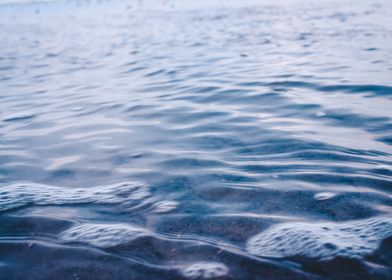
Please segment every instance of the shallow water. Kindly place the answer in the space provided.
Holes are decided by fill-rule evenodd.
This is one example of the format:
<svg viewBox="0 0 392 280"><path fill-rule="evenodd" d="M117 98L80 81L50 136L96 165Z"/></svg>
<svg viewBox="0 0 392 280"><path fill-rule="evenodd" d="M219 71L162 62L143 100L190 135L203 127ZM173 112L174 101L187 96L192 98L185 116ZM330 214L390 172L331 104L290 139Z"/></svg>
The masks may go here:
<svg viewBox="0 0 392 280"><path fill-rule="evenodd" d="M0 279L372 279L391 279L392 272L392 1L378 1L204 1L64 1L33 3L22 1L1 1L0 11Z"/></svg>

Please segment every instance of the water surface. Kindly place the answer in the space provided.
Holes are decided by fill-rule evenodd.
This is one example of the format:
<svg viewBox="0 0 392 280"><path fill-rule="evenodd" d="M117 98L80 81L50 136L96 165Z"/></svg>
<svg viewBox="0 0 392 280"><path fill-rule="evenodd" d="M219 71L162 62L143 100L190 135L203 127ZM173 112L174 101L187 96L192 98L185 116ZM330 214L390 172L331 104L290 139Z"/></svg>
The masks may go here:
<svg viewBox="0 0 392 280"><path fill-rule="evenodd" d="M392 275L392 78L392 1L287 1L51 1L45 2L1 1L0 11L0 279L352 279L390 279Z"/></svg>

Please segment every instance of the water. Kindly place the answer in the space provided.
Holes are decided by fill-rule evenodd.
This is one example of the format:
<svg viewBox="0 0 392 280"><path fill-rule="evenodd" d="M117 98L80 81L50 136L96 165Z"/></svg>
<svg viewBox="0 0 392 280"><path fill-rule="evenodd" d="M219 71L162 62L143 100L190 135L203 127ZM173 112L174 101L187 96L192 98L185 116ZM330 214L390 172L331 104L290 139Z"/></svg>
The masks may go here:
<svg viewBox="0 0 392 280"><path fill-rule="evenodd" d="M388 279L392 278L392 218L392 1L280 1L55 1L36 3L21 1L2 1L0 15L0 279Z"/></svg>

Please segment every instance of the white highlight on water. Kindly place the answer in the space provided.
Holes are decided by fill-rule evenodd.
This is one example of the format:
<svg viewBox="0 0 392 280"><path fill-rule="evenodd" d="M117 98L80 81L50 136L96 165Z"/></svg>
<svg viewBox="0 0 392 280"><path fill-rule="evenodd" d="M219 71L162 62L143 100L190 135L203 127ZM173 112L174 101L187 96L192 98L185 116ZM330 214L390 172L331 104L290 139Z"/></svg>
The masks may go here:
<svg viewBox="0 0 392 280"><path fill-rule="evenodd" d="M326 200L334 197L338 194L330 192L319 192L321 193L317 193L314 195L314 199L321 201L322 200Z"/></svg>

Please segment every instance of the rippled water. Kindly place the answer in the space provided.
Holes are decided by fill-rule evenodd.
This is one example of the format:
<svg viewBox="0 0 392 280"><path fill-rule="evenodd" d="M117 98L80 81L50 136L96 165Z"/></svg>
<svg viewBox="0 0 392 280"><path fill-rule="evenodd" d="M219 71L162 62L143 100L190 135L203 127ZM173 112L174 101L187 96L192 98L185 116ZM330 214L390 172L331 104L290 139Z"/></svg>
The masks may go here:
<svg viewBox="0 0 392 280"><path fill-rule="evenodd" d="M390 279L392 275L392 7L391 1L202 1L78 1L11 4L3 0L0 12L0 279L373 279Z"/></svg>

